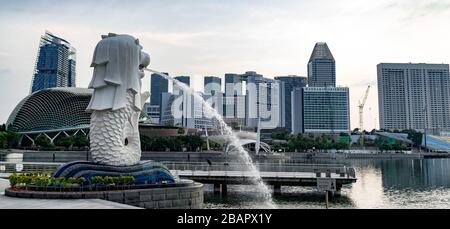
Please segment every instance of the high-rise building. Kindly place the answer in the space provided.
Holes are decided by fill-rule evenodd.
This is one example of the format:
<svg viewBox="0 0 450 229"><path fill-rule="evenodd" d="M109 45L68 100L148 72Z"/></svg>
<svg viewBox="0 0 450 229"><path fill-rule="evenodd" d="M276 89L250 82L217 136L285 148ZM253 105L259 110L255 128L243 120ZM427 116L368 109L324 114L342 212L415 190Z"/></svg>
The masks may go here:
<svg viewBox="0 0 450 229"><path fill-rule="evenodd" d="M170 93L163 93L162 98L164 102L163 104L168 104L162 106L162 110L161 123L159 124L188 128L193 128L197 129L202 130L206 128L210 129L212 124L211 119L212 118L205 116L203 104L199 101L196 101L193 95L182 93L178 95L174 95ZM200 96L204 95L200 92L196 92Z"/></svg>
<svg viewBox="0 0 450 229"><path fill-rule="evenodd" d="M183 93L182 89L173 82L173 86L174 102L181 113L181 115L178 119L176 114L175 117L175 124L183 127L187 127L187 121L190 116L192 109L191 110L191 105L193 104L191 100L191 96L185 93ZM185 85L190 86L190 77L188 76L178 76L174 78L182 83L187 84ZM179 122L176 120L180 120Z"/></svg>
<svg viewBox="0 0 450 229"><path fill-rule="evenodd" d="M280 81L263 77L263 76L255 72L249 71L242 75L241 74L241 79L246 82L246 107L245 111L246 117L246 127L258 127L260 121L267 123L271 122L270 127L265 125L265 128L275 128L281 126L280 119L284 117L283 110L279 107L282 102L283 97L279 95L280 89Z"/></svg>
<svg viewBox="0 0 450 229"><path fill-rule="evenodd" d="M225 122L229 124L234 123L241 127L245 126L245 97L243 89L244 88L242 79L239 74L231 73L225 73L225 92L223 96L223 114Z"/></svg>
<svg viewBox="0 0 450 229"><path fill-rule="evenodd" d="M291 99L291 110L292 114L291 125L291 133L297 134L299 133L303 133L303 87L297 87L292 90L290 95Z"/></svg>
<svg viewBox="0 0 450 229"><path fill-rule="evenodd" d="M162 110L162 94L168 92L168 80L161 76L157 74L153 73L151 76L150 95L150 102L148 106L146 107L148 112L147 113L152 119L152 121L156 123L160 123L160 121ZM168 75L170 74L168 73L162 73Z"/></svg>
<svg viewBox="0 0 450 229"><path fill-rule="evenodd" d="M153 73L151 76L151 84L150 95L151 93L150 100L150 105L161 105L161 97L162 93L167 93L168 91L168 80L161 76L157 74ZM168 75L170 74L168 73L162 73Z"/></svg>
<svg viewBox="0 0 450 229"><path fill-rule="evenodd" d="M243 91L242 80L240 76L240 75L232 73L226 73L225 76L225 94L228 96L239 95L243 95Z"/></svg>
<svg viewBox="0 0 450 229"><path fill-rule="evenodd" d="M221 78L213 76L205 76L204 79L204 94L207 95L212 95L212 96L223 93L222 92L221 87L222 84L220 83L222 82Z"/></svg>
<svg viewBox="0 0 450 229"><path fill-rule="evenodd" d="M176 77L175 78L175 79L182 83L187 84L185 85L190 86L190 77L188 76L178 76ZM182 94L182 90L174 83L176 82L173 82L173 94L177 95Z"/></svg>
<svg viewBox="0 0 450 229"><path fill-rule="evenodd" d="M39 48L34 71L30 93L46 88L61 87L76 87L76 49L71 46L69 42L46 31L45 35L42 36L40 41Z"/></svg>
<svg viewBox="0 0 450 229"><path fill-rule="evenodd" d="M450 89L449 64L426 64L422 63L418 64L406 63L379 63L377 67L379 113L380 128L394 130L414 129L419 130L450 130Z"/></svg>
<svg viewBox="0 0 450 229"><path fill-rule="evenodd" d="M162 100L161 104L160 117L159 123L160 125L171 126L171 125L174 126L175 125L174 121L175 122L172 112L171 107L174 101L175 96L171 93L167 92L163 92L161 96L161 100Z"/></svg>
<svg viewBox="0 0 450 229"><path fill-rule="evenodd" d="M222 82L221 78L213 76L205 76L204 79L204 93L203 97L213 108L217 110L219 114L223 115L223 94L221 88L221 82Z"/></svg>
<svg viewBox="0 0 450 229"><path fill-rule="evenodd" d="M301 88L306 87L307 83L307 78L305 77L291 75L289 76L283 76L275 77L275 79L280 81L280 96L282 100L280 105L281 113L285 115L281 119L281 127L286 128L290 133L292 130L292 115L293 113L291 99L291 92L296 88Z"/></svg>
<svg viewBox="0 0 450 229"><path fill-rule="evenodd" d="M295 112L301 112L293 116L292 127L294 133L333 133L350 132L349 94L349 89L345 87L303 87L305 88L293 90L291 94L292 98L292 110Z"/></svg>
<svg viewBox="0 0 450 229"><path fill-rule="evenodd" d="M330 50L325 42L316 43L308 63L308 87L336 87L336 72L335 61L333 56Z"/></svg>

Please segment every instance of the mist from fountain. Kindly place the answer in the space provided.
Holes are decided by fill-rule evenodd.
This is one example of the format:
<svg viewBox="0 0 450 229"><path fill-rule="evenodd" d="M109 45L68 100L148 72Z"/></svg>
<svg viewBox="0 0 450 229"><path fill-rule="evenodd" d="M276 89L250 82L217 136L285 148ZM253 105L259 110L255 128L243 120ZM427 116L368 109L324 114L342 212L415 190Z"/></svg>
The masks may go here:
<svg viewBox="0 0 450 229"><path fill-rule="evenodd" d="M195 102L202 103L204 113L209 117L211 117L217 120L218 128L222 134L230 137L230 144L233 145L238 153L237 154L242 163L247 166L247 169L251 172L252 176L252 182L256 185L257 193L261 193L264 203L261 207L266 208L277 208L273 201L271 191L267 185L263 181L261 177L260 173L249 154L242 146L239 142L239 140L235 134L233 133L232 128L227 125L223 119L222 115L208 103L197 93L191 88L185 84L166 74L150 69L143 69L149 72L154 73L161 76L170 81L174 82L174 84L180 88L183 92L193 96Z"/></svg>

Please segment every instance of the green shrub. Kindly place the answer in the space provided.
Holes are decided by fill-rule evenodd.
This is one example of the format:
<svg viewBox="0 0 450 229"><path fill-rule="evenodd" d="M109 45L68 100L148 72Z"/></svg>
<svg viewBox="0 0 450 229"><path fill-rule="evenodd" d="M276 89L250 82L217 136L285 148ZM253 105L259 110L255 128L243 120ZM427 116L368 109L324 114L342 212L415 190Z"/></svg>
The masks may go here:
<svg viewBox="0 0 450 229"><path fill-rule="evenodd" d="M96 176L89 179L82 177L74 178L76 177L64 178L62 177L58 178L50 177L50 174L46 173L26 173L22 174L13 174L9 176L10 186L19 188L24 186L26 189L31 185L41 188L46 188L50 186L59 187L60 191L63 189L71 188L75 185L79 185L82 189L84 184L87 180L91 186L93 185L97 187L102 186L106 187L112 185L119 186L132 185L134 182L134 177L130 176L114 176L116 177L108 176L104 177L100 176Z"/></svg>
<svg viewBox="0 0 450 229"><path fill-rule="evenodd" d="M13 174L9 176L10 187L11 186L13 188L15 188L18 183L19 177L17 174L13 173Z"/></svg>

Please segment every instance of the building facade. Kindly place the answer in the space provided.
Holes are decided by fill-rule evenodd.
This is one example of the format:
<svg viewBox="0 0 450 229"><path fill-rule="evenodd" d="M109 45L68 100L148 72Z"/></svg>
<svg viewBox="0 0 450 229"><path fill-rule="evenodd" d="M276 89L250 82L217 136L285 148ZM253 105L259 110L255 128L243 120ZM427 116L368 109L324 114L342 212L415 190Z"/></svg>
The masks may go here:
<svg viewBox="0 0 450 229"><path fill-rule="evenodd" d="M308 87L336 87L336 67L334 58L330 50L325 42L316 43L308 63Z"/></svg>
<svg viewBox="0 0 450 229"><path fill-rule="evenodd" d="M32 93L46 88L63 87L76 87L76 49L70 45L70 43L63 39L54 35L46 30L46 34L42 36L40 41L39 48L34 71L30 93Z"/></svg>
<svg viewBox="0 0 450 229"><path fill-rule="evenodd" d="M151 93L150 100L150 104L153 105L161 105L161 97L162 93L167 93L168 91L168 80L161 76L157 74L153 73L151 76L150 95ZM168 73L162 73L168 75L170 74Z"/></svg>
<svg viewBox="0 0 450 229"><path fill-rule="evenodd" d="M151 75L150 96L150 102L147 106L147 114L152 118L152 122L159 123L160 123L162 107L162 94L168 92L168 80L161 76L157 74L153 74ZM168 73L162 73L168 75L170 74Z"/></svg>
<svg viewBox="0 0 450 229"><path fill-rule="evenodd" d="M302 103L303 97L303 88L297 87L292 90L290 95L291 99L291 110L292 114L291 129L291 133L296 134L303 133L303 101Z"/></svg>
<svg viewBox="0 0 450 229"><path fill-rule="evenodd" d="M204 94L206 95L210 95L214 96L222 93L221 86L222 88L222 79L218 77L212 76L205 76L204 79Z"/></svg>
<svg viewBox="0 0 450 229"><path fill-rule="evenodd" d="M392 63L381 63L377 65L377 71L378 91L380 128L392 130L396 129L400 130L409 129L424 130L424 129L437 131L450 129L450 89L449 64L432 64Z"/></svg>
<svg viewBox="0 0 450 229"><path fill-rule="evenodd" d="M345 87L305 87L301 89L296 89L291 93L292 99L292 109L295 113L301 111L299 114L294 116L292 127L294 133L335 133L350 132L349 92L349 89Z"/></svg>
<svg viewBox="0 0 450 229"><path fill-rule="evenodd" d="M281 127L282 123L282 117L284 117L284 110L280 108L280 104L282 104L284 100L284 96L280 96L280 81L263 77L263 76L255 72L249 71L242 75L241 76L242 80L246 82L246 110L246 127L254 128L259 126L259 122L261 121L262 128L271 129Z"/></svg>
<svg viewBox="0 0 450 229"><path fill-rule="evenodd" d="M228 124L236 124L241 127L245 127L245 116L246 110L245 103L246 103L244 91L244 85L241 77L239 74L231 73L225 73L225 92L223 96L223 111L224 121Z"/></svg>
<svg viewBox="0 0 450 229"><path fill-rule="evenodd" d="M275 77L275 80L279 80L280 84L280 91L281 103L280 105L281 113L285 115L282 117L280 125L288 130L286 131L292 132L292 114L294 113L292 109L291 95L292 91L296 88L301 88L306 87L307 83L307 77L296 76L290 75L292 76L283 76Z"/></svg>

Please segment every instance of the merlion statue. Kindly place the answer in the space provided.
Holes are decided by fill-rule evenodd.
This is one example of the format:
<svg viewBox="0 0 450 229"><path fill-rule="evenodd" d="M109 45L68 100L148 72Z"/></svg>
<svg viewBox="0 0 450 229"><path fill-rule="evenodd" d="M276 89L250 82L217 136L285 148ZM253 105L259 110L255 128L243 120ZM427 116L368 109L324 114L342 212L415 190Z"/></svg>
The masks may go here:
<svg viewBox="0 0 450 229"><path fill-rule="evenodd" d="M129 35L118 35L110 33L106 36L102 36L102 40L97 45L95 49L91 65L94 69L93 77L89 85L94 91L90 102L87 108L88 113L92 111L90 125L90 149L93 161L101 164L119 166L132 165L137 164L140 160L141 154L139 133L138 126L138 120L142 107L149 96L149 92L141 93L141 80L145 75L142 69L148 66L150 62L150 58L147 53L143 52L138 40Z"/></svg>
<svg viewBox="0 0 450 229"><path fill-rule="evenodd" d="M94 69L93 77L89 85L94 91L90 102L87 108L88 113L92 111L90 125L90 149L93 161L71 161L60 166L52 175L56 178L75 178L82 177L86 179L85 186L93 185L87 181L96 176L104 177L109 176L132 176L136 185L173 183L177 180L171 173L169 169L162 164L151 160L140 160L141 155L138 120L143 104L149 98L149 92L141 93L141 80L144 76L143 70L150 64L150 56L143 52L138 40L128 35L118 35L110 33L106 36L102 36L102 40L96 45L91 65Z"/></svg>

